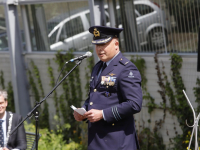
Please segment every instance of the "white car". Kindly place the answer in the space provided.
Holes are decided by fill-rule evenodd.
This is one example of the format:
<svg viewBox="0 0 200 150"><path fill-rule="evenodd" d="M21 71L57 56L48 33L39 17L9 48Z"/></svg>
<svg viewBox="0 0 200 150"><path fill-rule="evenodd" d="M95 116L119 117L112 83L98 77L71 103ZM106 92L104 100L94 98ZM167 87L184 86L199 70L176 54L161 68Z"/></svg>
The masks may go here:
<svg viewBox="0 0 200 150"><path fill-rule="evenodd" d="M48 36L50 43L50 50L68 50L72 49L76 51L86 51L90 49L91 43L93 37L88 31L90 24L90 11L86 10L66 18L60 22L49 32ZM169 29L169 21L166 21L165 12L160 9L159 6L149 1L144 0L140 1L134 1L137 25L139 41L141 46L144 45L149 44L154 47L159 47L157 48L163 47L165 42L167 43L167 34L170 30ZM107 23L106 25L109 26L109 16L106 10L107 9L105 6L105 11ZM52 26L52 24L56 24L58 20L55 19L48 22L48 26ZM119 12L117 18L120 25L121 23L121 19ZM118 5L117 10L118 11L120 10Z"/></svg>

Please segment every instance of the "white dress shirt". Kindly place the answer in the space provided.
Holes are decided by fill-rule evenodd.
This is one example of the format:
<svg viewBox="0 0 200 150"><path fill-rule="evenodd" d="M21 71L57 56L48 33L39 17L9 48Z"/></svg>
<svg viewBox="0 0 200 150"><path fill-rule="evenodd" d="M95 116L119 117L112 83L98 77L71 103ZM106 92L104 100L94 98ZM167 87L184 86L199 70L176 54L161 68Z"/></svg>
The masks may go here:
<svg viewBox="0 0 200 150"><path fill-rule="evenodd" d="M4 146L6 142L6 119L7 113L6 111L2 119L0 120L3 120L2 126L3 130L4 138Z"/></svg>

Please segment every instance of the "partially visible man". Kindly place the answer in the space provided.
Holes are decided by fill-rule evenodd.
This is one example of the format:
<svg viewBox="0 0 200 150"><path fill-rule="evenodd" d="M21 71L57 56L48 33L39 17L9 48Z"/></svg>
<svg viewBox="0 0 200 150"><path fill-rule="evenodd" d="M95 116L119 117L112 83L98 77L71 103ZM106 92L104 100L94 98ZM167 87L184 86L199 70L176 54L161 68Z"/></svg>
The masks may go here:
<svg viewBox="0 0 200 150"><path fill-rule="evenodd" d="M10 134L11 130L15 128L18 124L18 123L22 121L22 116L16 114L11 112L6 111L6 108L8 104L7 97L8 96L6 91L2 90L0 90L0 146L1 146L0 150L25 150L27 146L26 139L25 130L23 125L21 125L11 136Z"/></svg>
<svg viewBox="0 0 200 150"><path fill-rule="evenodd" d="M119 49L119 33L124 29L120 28L113 28L101 26L94 26L89 28L89 32L93 34L93 39L92 43L96 45L96 52L100 60L94 67L92 71L90 82L90 91L89 96L82 107L88 111L82 116L75 112L74 111L74 116L77 121L81 121L87 118L88 122L88 150L135 150L139 149L139 145L136 132L134 119L133 115L141 111L142 105L142 97L141 80L141 76L136 66L126 58L122 54Z"/></svg>

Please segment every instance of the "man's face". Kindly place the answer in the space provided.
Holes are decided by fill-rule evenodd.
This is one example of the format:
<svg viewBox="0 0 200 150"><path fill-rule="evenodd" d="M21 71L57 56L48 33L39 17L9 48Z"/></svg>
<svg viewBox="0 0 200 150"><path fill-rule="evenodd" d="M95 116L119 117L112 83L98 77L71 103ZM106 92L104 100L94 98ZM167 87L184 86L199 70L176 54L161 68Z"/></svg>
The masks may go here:
<svg viewBox="0 0 200 150"><path fill-rule="evenodd" d="M5 113L7 105L7 100L6 102L3 96L0 96L0 115L3 115Z"/></svg>
<svg viewBox="0 0 200 150"><path fill-rule="evenodd" d="M96 52L98 56L101 61L106 62L110 60L118 53L119 49L118 47L119 43L117 39L113 39L109 42L104 44L100 44L96 45Z"/></svg>

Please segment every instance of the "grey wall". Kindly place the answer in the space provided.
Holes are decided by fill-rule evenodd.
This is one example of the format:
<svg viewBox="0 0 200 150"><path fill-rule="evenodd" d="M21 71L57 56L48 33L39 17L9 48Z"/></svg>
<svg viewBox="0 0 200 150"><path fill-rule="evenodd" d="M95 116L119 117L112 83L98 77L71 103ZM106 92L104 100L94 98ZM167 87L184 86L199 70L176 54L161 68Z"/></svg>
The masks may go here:
<svg viewBox="0 0 200 150"><path fill-rule="evenodd" d="M42 82L45 94L46 95L52 89L49 84L50 80L49 76L47 72L47 68L48 68L46 60L49 59L51 60L51 65L54 70L54 75L56 79L59 73L57 64L53 60L55 54L49 53L33 53L29 54L25 54L25 60L27 68L31 68L30 63L32 59L39 69ZM181 72L182 77L186 88L186 92L188 96L191 101L193 106L195 106L195 99L192 88L196 86L196 77L200 77L200 73L196 71L197 65L196 55L182 55L183 61ZM161 97L157 91L159 88L157 81L158 79L157 74L155 68L156 64L154 62L154 54L148 55L141 55L141 57L145 59L146 63L146 76L148 80L147 87L148 91L155 100L155 103L159 105L162 101ZM148 112L148 108L146 106L147 102L143 100L143 107L140 113L135 115L136 123L137 130L141 131L143 127L148 127L152 129L154 128L156 120L162 119L163 115L163 109L155 109L150 116ZM159 131L162 133L164 139L164 143L169 144L169 138L175 136L175 132L174 127L176 127L177 132L180 133L182 132L177 121L176 117L167 112L166 115L165 123ZM9 58L9 53L0 53L0 70L4 71L4 76L6 84L11 80L11 74ZM83 97L82 101L86 98L86 94L85 85L87 81L85 78L86 58L79 67L82 85ZM160 68L163 61L165 67L165 71L168 75L168 79L172 79L170 77L170 55L159 55L158 58L160 62ZM46 100L49 104L50 116L50 120L52 120L55 111L54 104L52 96ZM57 91L60 95L62 92L62 88L58 87ZM130 59L130 54L123 54L128 58ZM30 90L31 101L34 98ZM147 119L151 119L151 123L148 123ZM184 98L183 101L187 101ZM42 96L41 99L42 101Z"/></svg>
<svg viewBox="0 0 200 150"><path fill-rule="evenodd" d="M191 102L194 108L195 108L195 98L193 93L193 89L196 85L196 81L197 77L200 77L200 73L198 72L197 71L197 56L195 55L182 55L183 62L182 66L181 73L186 90L187 95ZM157 91L161 89L158 85L157 81L158 81L157 73L155 69L156 64L154 62L154 55L148 55L144 56L141 56L145 59L147 68L146 69L147 81L148 79L147 85L147 89L148 91L155 100L155 103L159 105L159 107L162 100L160 95ZM158 120L163 119L163 114L164 114L162 109L156 109L152 112L151 116L148 112L148 108L146 107L147 101L143 101L143 106L142 110L139 114L135 115L136 122L136 126L137 130L141 131L143 127L149 127L152 131L155 126L155 121L160 121ZM176 116L173 116L167 111L164 125L158 130L162 135L165 145L169 146L170 141L168 139L174 137L176 131L181 134L182 134L182 130L180 129L178 121ZM170 66L171 64L170 56L168 55L162 55L158 56L160 68L161 70L162 65L161 63L162 61L165 67L165 71L168 76L169 82L171 78ZM147 119L151 119L151 123L148 123ZM187 99L183 99L184 102ZM172 82L171 82L171 86L173 85ZM169 102L168 105L169 107ZM173 128L175 127L176 129Z"/></svg>

